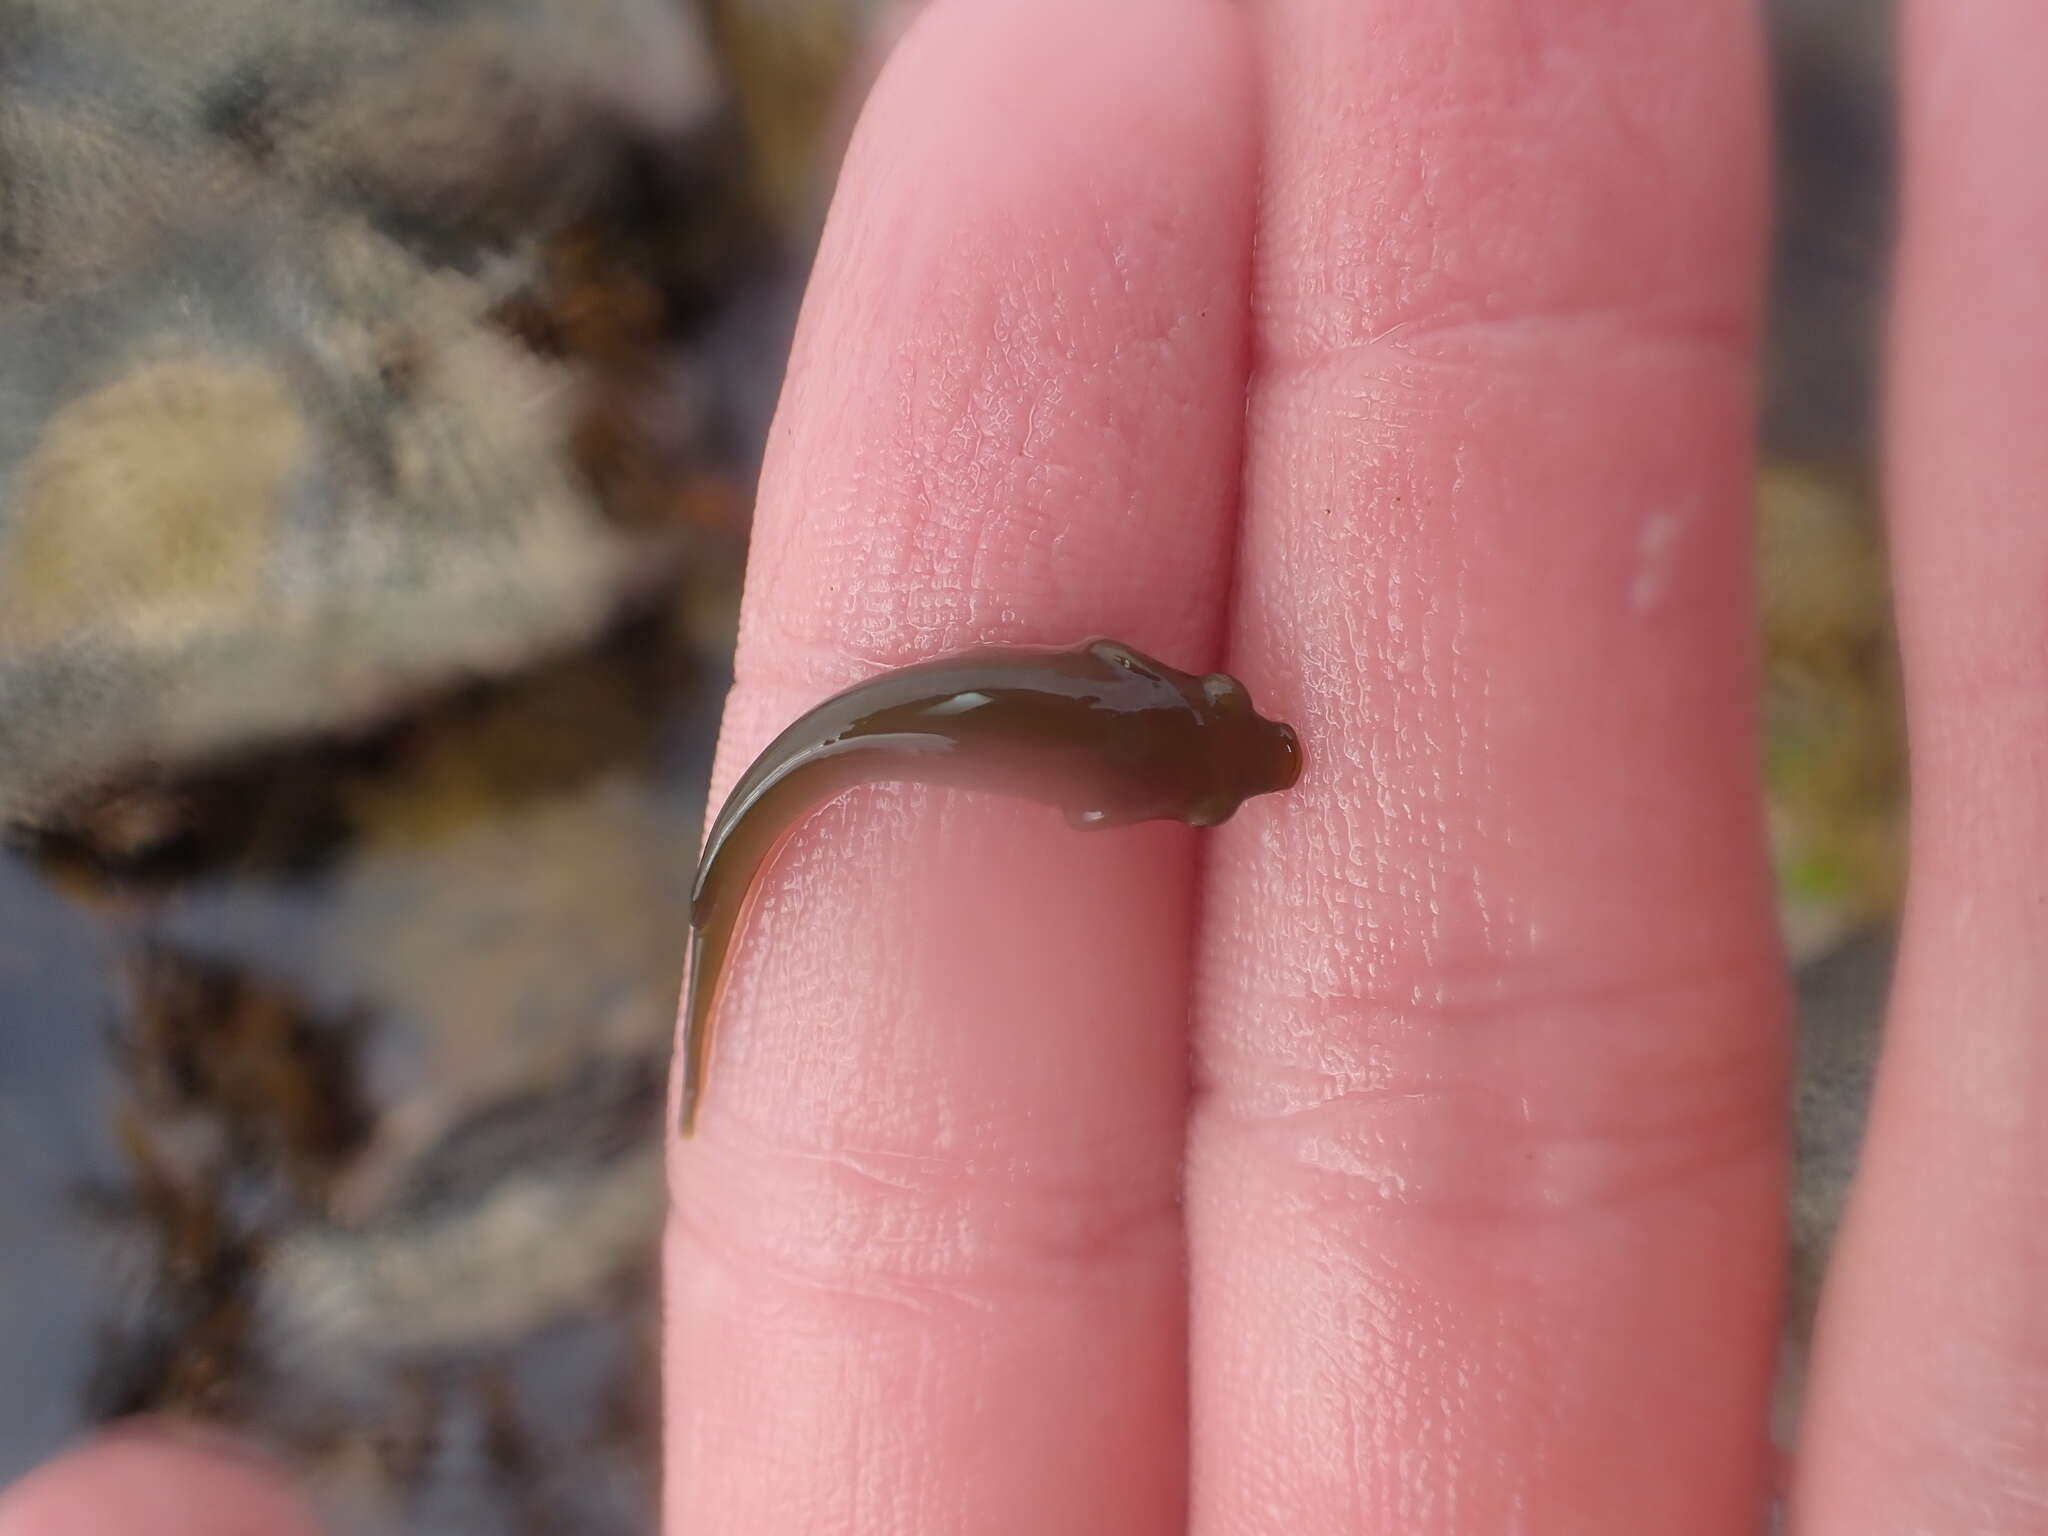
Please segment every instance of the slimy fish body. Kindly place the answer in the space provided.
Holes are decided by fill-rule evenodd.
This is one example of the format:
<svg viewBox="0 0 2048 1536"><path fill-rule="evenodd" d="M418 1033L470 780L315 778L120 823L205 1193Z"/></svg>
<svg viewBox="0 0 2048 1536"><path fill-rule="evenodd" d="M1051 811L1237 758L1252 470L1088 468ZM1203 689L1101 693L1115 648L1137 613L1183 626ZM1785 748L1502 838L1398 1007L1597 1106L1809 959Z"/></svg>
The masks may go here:
<svg viewBox="0 0 2048 1536"><path fill-rule="evenodd" d="M730 951L758 878L782 843L809 812L857 784L888 780L980 789L1055 806L1078 829L1106 828L1165 818L1208 827L1228 819L1247 797L1291 788L1301 769L1301 749L1293 728L1257 715L1243 686L1227 675L1180 673L1114 641L1096 640L1070 650L983 649L891 670L824 701L780 733L741 777L710 828L693 890L682 1046L681 1131L690 1135L703 1088L712 1020Z"/></svg>

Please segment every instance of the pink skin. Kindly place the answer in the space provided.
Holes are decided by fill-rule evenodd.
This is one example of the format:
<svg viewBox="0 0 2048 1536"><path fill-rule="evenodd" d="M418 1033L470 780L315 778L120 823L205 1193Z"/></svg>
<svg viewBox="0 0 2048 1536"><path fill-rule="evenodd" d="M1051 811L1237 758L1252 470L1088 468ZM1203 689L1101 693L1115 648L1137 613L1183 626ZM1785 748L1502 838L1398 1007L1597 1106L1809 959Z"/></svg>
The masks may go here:
<svg viewBox="0 0 2048 1536"><path fill-rule="evenodd" d="M1032 806L877 789L852 795L808 821L764 880L754 922L734 955L698 1138L675 1158L667 1369L681 1392L668 1426L671 1523L677 1530L1134 1532L1178 1521L1185 1482L1185 1258L1179 1202L1198 841L1178 825L1081 837ZM1245 34L1228 8L1163 0L1113 7L1022 1L941 9L911 33L878 87L854 141L773 439L717 783L722 789L797 712L874 668L986 641L1063 643L1104 632L1193 668L1219 656L1236 523L1253 163Z"/></svg>
<svg viewBox="0 0 2048 1536"><path fill-rule="evenodd" d="M2037 65L2048 53L2048 11L2031 0L1920 0L1907 11L1909 166L1890 397L1894 539L1914 751L1913 884L1873 1128L1826 1301L1798 1496L1804 1530L1822 1536L1897 1536L1928 1531L2048 1534L2048 428L2048 176L2038 152L2048 135Z"/></svg>
<svg viewBox="0 0 2048 1536"><path fill-rule="evenodd" d="M788 717L870 669L969 643L1117 634L1186 668L1224 664L1306 735L1308 776L1205 838L1168 825L1084 838L1029 806L893 788L857 792L808 821L768 879L732 974L699 1136L674 1152L668 1310L668 1528L676 1533L1746 1533L1770 1470L1762 1435L1779 1274L1785 1011L1759 844L1744 532L1762 203L1760 67L1749 6L1601 0L957 0L913 28L862 120L821 257L764 483L721 786ZM2036 75L2048 28L2036 0L1919 0L1907 34L1912 113L1893 469L1920 801L1910 935L1869 1161L1825 1318L1796 1509L1800 1532L2048 1531L2048 980L2048 517L2048 188ZM162 1520L90 1511L122 1483L60 1462L0 1502L0 1532L172 1531L202 1471L162 1465Z"/></svg>
<svg viewBox="0 0 2048 1536"><path fill-rule="evenodd" d="M0 1536L316 1536L318 1527L285 1485L277 1469L240 1449L189 1435L114 1431L46 1465L0 1493Z"/></svg>
<svg viewBox="0 0 2048 1536"><path fill-rule="evenodd" d="M1785 1006L1760 840L1746 542L1762 191L1757 25L1740 5L1477 0L1446 6L1282 0L1265 8L1268 158L1259 234L1245 532L1230 659L1264 705L1303 729L1310 777L1222 830L1208 871L1188 1181L1197 1532L1732 1532L1760 1506L1781 1216Z"/></svg>

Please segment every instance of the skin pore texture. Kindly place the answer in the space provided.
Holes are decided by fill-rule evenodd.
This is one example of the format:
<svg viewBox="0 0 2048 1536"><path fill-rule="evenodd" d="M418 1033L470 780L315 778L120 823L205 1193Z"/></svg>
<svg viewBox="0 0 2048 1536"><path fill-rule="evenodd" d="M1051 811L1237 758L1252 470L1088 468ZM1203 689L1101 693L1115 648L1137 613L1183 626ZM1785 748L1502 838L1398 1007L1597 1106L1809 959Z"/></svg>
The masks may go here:
<svg viewBox="0 0 2048 1536"><path fill-rule="evenodd" d="M802 816L857 784L895 780L980 789L1052 805L1077 829L1104 829L1153 820L1178 820L1195 827L1219 826L1250 796L1290 789L1301 774L1301 749L1293 728L1258 715L1244 687L1228 675L1182 673L1115 641L1098 639L1071 649L985 648L885 672L810 709L775 738L737 783L706 838L693 893L679 1122L682 1135L692 1135L705 1077L712 1021L725 962L759 876Z"/></svg>

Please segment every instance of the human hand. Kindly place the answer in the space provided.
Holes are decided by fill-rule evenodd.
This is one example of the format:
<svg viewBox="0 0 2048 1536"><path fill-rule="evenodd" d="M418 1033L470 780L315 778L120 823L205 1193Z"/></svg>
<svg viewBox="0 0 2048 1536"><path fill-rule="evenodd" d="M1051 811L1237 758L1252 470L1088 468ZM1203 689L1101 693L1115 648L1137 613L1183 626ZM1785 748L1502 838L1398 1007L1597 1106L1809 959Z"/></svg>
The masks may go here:
<svg viewBox="0 0 2048 1536"><path fill-rule="evenodd" d="M770 451L720 787L782 722L865 671L972 643L1120 635L1183 667L1228 666L1307 740L1303 783L1200 837L1171 825L1082 837L1030 806L906 790L860 791L813 817L768 876L721 1014L718 1064L697 1137L674 1151L668 1279L668 1529L677 1532L1716 1532L1753 1530L1772 1470L1764 1429L1782 1259L1785 1002L1761 845L1746 548L1763 193L1763 90L1751 7L1514 0L959 2L931 14L890 66L848 164ZM1826 1313L1797 1486L1801 1533L2037 1529L2048 1500L2042 1276L2044 718L2048 343L2048 183L2032 162L2048 127L2031 87L2048 17L2022 0L1919 0L1908 35L1911 174L1890 442L1917 775L1914 888L1885 1081ZM44 1504L91 1491L58 1467L38 1482ZM58 1529L17 1500L0 1532Z"/></svg>
<svg viewBox="0 0 2048 1536"><path fill-rule="evenodd" d="M1145 3L943 7L909 40L868 110L819 265L765 481L721 786L789 717L867 671L973 643L1118 634L1181 666L1225 665L1306 736L1307 777L1202 841L1177 828L1070 837L1027 806L906 791L863 791L812 818L771 876L732 983L702 1132L675 1155L669 1248L670 1526L679 1531L1753 1531L1775 1472L1765 1434L1782 1262L1786 1012L1761 839L1746 533L1765 189L1758 21L1748 5ZM2041 1392L2041 912L2047 812L2040 775L2048 526L2027 504L2048 473L2033 420L2048 397L2048 302L2031 274L2048 227L2048 185L2029 162L2047 127L2014 60L2039 57L2048 22L2012 1L1917 9L1908 36L1912 172L1892 438L1919 783L1915 886L1887 1075L1823 1333L1798 1481L1802 1532L2032 1528L2048 1498Z"/></svg>

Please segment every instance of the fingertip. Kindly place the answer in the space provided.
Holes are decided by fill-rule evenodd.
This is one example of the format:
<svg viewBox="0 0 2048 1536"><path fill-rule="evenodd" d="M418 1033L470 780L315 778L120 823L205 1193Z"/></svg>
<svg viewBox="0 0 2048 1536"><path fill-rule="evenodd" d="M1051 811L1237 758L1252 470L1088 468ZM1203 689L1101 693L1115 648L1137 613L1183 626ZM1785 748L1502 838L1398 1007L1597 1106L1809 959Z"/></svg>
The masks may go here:
<svg viewBox="0 0 2048 1536"><path fill-rule="evenodd" d="M286 1536L318 1536L320 1525L283 1473L257 1451L225 1437L141 1423L112 1430L38 1467L0 1493L0 1536Z"/></svg>

